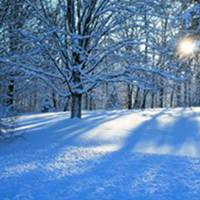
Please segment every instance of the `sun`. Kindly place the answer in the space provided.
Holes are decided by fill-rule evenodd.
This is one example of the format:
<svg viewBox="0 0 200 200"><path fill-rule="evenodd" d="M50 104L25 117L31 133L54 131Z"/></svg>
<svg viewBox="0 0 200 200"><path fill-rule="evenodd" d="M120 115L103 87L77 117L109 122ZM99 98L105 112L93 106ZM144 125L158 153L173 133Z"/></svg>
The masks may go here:
<svg viewBox="0 0 200 200"><path fill-rule="evenodd" d="M190 38L185 38L181 40L180 40L178 45L178 49L177 50L179 55L182 56L189 56L193 54L196 50L196 43L194 39Z"/></svg>

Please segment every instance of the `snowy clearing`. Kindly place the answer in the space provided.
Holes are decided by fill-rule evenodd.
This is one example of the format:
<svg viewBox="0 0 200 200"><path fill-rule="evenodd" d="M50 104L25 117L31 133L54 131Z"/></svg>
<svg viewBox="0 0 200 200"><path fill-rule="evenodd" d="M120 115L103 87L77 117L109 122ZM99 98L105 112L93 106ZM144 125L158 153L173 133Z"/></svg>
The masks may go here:
<svg viewBox="0 0 200 200"><path fill-rule="evenodd" d="M55 113L32 115L26 115L19 118L17 131L24 134L14 139L0 142L0 200L6 200L14 199L19 200L27 200L31 199L44 200L54 199L59 200L96 200L94 199L123 200L131 199L138 200L162 200L166 199L181 200L200 200L200 108L184 109L160 109L141 111L113 111L85 112L83 120L75 119L70 119L67 113Z"/></svg>

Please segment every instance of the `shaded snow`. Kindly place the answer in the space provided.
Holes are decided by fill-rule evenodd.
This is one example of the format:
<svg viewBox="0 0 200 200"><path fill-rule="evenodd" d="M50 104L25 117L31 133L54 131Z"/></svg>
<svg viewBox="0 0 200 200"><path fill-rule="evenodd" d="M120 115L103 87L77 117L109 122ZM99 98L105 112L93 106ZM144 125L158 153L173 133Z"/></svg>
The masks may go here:
<svg viewBox="0 0 200 200"><path fill-rule="evenodd" d="M18 122L20 126L16 129L24 135L13 140L0 143L0 200L17 199L21 200L26 199L49 200L47 199L66 200L78 200L107 199L111 200L126 199L143 200L186 199L199 200L200 194L200 108L186 109L161 109L141 111L132 111L86 112L82 120L75 119L73 120L69 119L69 115L65 113L53 113L21 116Z"/></svg>

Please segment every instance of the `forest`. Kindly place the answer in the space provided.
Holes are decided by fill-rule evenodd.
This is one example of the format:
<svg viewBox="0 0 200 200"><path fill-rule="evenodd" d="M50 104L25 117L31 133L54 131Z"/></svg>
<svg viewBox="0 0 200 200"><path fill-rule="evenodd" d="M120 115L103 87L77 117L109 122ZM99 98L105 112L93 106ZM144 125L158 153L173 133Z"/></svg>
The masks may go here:
<svg viewBox="0 0 200 200"><path fill-rule="evenodd" d="M0 0L0 200L200 200L200 11L200 0Z"/></svg>
<svg viewBox="0 0 200 200"><path fill-rule="evenodd" d="M27 113L38 112L71 111L71 117L81 117L81 110L143 109L147 108L180 107L200 106L200 90L198 44L199 26L199 2L186 0L141 0L89 0L85 1L77 0L69 0L65 1L57 0L0 0L0 103L4 113Z"/></svg>

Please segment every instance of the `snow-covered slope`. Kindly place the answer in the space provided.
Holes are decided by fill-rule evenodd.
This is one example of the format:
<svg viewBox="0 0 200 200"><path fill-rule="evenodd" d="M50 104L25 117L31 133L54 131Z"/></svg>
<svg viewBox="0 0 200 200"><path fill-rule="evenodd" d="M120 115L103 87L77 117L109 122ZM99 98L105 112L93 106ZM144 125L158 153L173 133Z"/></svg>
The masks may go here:
<svg viewBox="0 0 200 200"><path fill-rule="evenodd" d="M0 142L0 200L16 199L17 200L27 200L31 199L42 200L102 200L106 199L113 200L162 200L166 199L181 200L200 200L200 108L184 109L180 109L171 110L167 109L163 109L140 111L121 111L97 112L85 113L83 120L70 120L67 113L54 113L22 116L18 121L19 125L17 131L24 134L11 140Z"/></svg>

